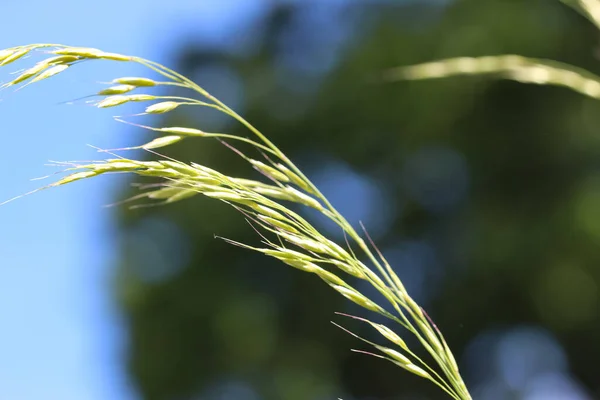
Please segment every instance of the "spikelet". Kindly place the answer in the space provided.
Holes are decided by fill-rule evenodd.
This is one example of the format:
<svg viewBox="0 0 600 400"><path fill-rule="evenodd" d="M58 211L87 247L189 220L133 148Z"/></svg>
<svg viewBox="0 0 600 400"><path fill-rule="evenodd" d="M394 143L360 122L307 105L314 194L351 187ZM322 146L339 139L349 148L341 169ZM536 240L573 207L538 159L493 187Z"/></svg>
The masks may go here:
<svg viewBox="0 0 600 400"><path fill-rule="evenodd" d="M318 201L312 197L290 186L286 186L285 191L293 201L300 203L319 210L323 209L322 205Z"/></svg>
<svg viewBox="0 0 600 400"><path fill-rule="evenodd" d="M55 186L67 184L79 180L91 177L98 175L98 172L94 171L81 171L83 172L79 172L69 175L53 184Z"/></svg>
<svg viewBox="0 0 600 400"><path fill-rule="evenodd" d="M153 199L159 200L162 199L167 199L175 195L181 191L186 189L178 187L173 186L173 187L168 186L148 193L147 197Z"/></svg>
<svg viewBox="0 0 600 400"><path fill-rule="evenodd" d="M30 52L31 48L26 47L10 52L10 54L5 54L1 57L0 58L0 66L4 66L9 64L15 61L24 56Z"/></svg>
<svg viewBox="0 0 600 400"><path fill-rule="evenodd" d="M274 219L283 220L287 220L287 217L271 208L263 205L261 204L253 203L249 205L253 210L254 210L261 214L265 215Z"/></svg>
<svg viewBox="0 0 600 400"><path fill-rule="evenodd" d="M303 253L292 250L285 248L279 248L278 250L266 249L256 249L262 252L267 255L277 258L281 260L300 260L309 262L314 260L313 258Z"/></svg>
<svg viewBox="0 0 600 400"><path fill-rule="evenodd" d="M398 335L385 325L379 324L367 320L363 320L368 323L377 330L380 334L393 343L400 347L404 350L408 350L407 346L403 339L401 339Z"/></svg>
<svg viewBox="0 0 600 400"><path fill-rule="evenodd" d="M340 278L336 275L322 268L318 267L313 271L317 275L324 281L330 285L335 285L343 287L348 285Z"/></svg>
<svg viewBox="0 0 600 400"><path fill-rule="evenodd" d="M198 129L181 127L165 127L163 128L158 128L156 129L162 132L171 133L172 133L184 136L196 136L201 137L206 136L206 133Z"/></svg>
<svg viewBox="0 0 600 400"><path fill-rule="evenodd" d="M97 108L107 108L116 106L124 104L131 101L136 102L152 100L156 98L156 96L149 95L143 94L135 94L131 95L115 95L107 97L101 101L97 103Z"/></svg>
<svg viewBox="0 0 600 400"><path fill-rule="evenodd" d="M386 312L379 306L354 289L348 287L337 285L332 285L330 286L348 299L364 308L383 314Z"/></svg>
<svg viewBox="0 0 600 400"><path fill-rule="evenodd" d="M182 140L183 138L180 136L176 136L172 135L174 136L165 136L158 138L157 138L142 146L140 147L147 150L152 149L154 149L164 147L173 144Z"/></svg>
<svg viewBox="0 0 600 400"><path fill-rule="evenodd" d="M138 77L124 77L122 78L115 79L111 82L126 85L130 85L138 87L151 87L156 86L157 82L151 79Z"/></svg>
<svg viewBox="0 0 600 400"><path fill-rule="evenodd" d="M296 259L288 258L279 258L280 260L286 264L303 271L311 273L316 271L319 267L315 264L311 262Z"/></svg>
<svg viewBox="0 0 600 400"><path fill-rule="evenodd" d="M282 182L288 182L289 178L283 173L274 168L269 166L262 162L256 160L250 159L250 163L258 170L264 174L272 178Z"/></svg>
<svg viewBox="0 0 600 400"><path fill-rule="evenodd" d="M97 105L98 108L107 108L117 106L126 103L131 100L126 96L119 95L115 95L106 98L99 102Z"/></svg>
<svg viewBox="0 0 600 400"><path fill-rule="evenodd" d="M189 198L198 194L199 192L195 190L189 189L184 189L186 190L181 190L180 192L175 194L167 199L165 203L171 203Z"/></svg>
<svg viewBox="0 0 600 400"><path fill-rule="evenodd" d="M75 47L65 47L53 51L52 54L74 56L89 59L103 59L117 61L131 61L132 57L127 56L114 53L110 53L104 52L98 49L93 48Z"/></svg>
<svg viewBox="0 0 600 400"><path fill-rule="evenodd" d="M80 59L80 57L68 55L61 55L63 56L58 56L49 58L41 62L48 64L68 64L76 61Z"/></svg>
<svg viewBox="0 0 600 400"><path fill-rule="evenodd" d="M194 167L178 161L165 160L161 160L160 163L166 167L171 168L183 174L191 176L196 176L202 173L201 171Z"/></svg>
<svg viewBox="0 0 600 400"><path fill-rule="evenodd" d="M172 101L165 101L163 102L157 103L147 107L145 111L145 113L152 114L156 114L165 113L171 111L179 106L181 103L176 102Z"/></svg>
<svg viewBox="0 0 600 400"><path fill-rule="evenodd" d="M48 67L45 63L37 63L37 64L21 73L18 77L14 79L10 82L3 86L10 86L15 85L24 81L36 75Z"/></svg>
<svg viewBox="0 0 600 400"><path fill-rule="evenodd" d="M312 191L304 179L303 179L295 173L285 166L282 164L278 163L274 165L288 177L290 181L302 189L310 193Z"/></svg>
<svg viewBox="0 0 600 400"><path fill-rule="evenodd" d="M294 234L296 234L300 232L290 224L280 220L272 218L268 216L264 215L258 215L257 217L262 221L272 226L280 229L286 232Z"/></svg>
<svg viewBox="0 0 600 400"><path fill-rule="evenodd" d="M2 62L9 57L14 53L14 49L3 49L5 50L0 50L0 66Z"/></svg>
<svg viewBox="0 0 600 400"><path fill-rule="evenodd" d="M32 79L31 83L37 82L51 77L60 73L69 68L69 64L60 64L49 68L34 78Z"/></svg>
<svg viewBox="0 0 600 400"><path fill-rule="evenodd" d="M157 98L157 96L150 95L146 94L133 94L127 96L129 100L129 101L138 102L153 100Z"/></svg>
<svg viewBox="0 0 600 400"><path fill-rule="evenodd" d="M110 87L102 90L97 93L99 95L119 95L127 93L135 89L137 87L132 85L122 84L124 85L119 85Z"/></svg>

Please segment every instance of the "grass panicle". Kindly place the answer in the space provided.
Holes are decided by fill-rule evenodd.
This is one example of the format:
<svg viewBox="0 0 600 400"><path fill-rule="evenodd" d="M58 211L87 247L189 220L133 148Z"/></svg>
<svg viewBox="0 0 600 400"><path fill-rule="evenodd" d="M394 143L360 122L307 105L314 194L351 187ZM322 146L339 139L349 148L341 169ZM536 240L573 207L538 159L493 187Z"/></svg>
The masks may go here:
<svg viewBox="0 0 600 400"><path fill-rule="evenodd" d="M412 374L431 381L452 398L459 400L471 399L449 348L440 332L407 292L399 278L366 233L360 235L297 166L259 130L199 85L169 68L145 59L106 52L96 49L49 44L34 44L0 51L0 65L7 65L37 49L50 56L4 86L24 85L52 76L77 63L104 60L138 63L161 76L164 81L143 77L123 77L112 80L109 87L96 93L100 98L94 105L99 108L113 108L132 102L158 101L145 107L140 115L166 113L182 105L213 108L236 120L249 130L250 137L221 133L211 133L188 127L152 127L131 122L121 117L114 117L117 121L155 132L159 136L146 144L134 147L148 150L165 147L189 137L219 140L247 161L249 168L261 173L263 180L229 176L201 164L181 162L167 158L150 161L136 160L118 156L88 163L61 163L67 176L41 189L63 185L106 174L125 173L158 178L158 184L140 185L140 193L129 200L136 203L133 207L155 204L167 204L200 195L225 202L240 211L262 239L259 247L224 239L231 244L264 254L301 271L315 275L339 294L368 311L382 316L390 322L387 326L363 318L353 317L372 326L389 345L385 346L355 336L376 349L380 353L375 356L388 360ZM317 210L338 225L348 241L342 246L327 237L291 208L293 204ZM162 85L172 85L191 89L199 98L190 98L129 93L138 88L150 89ZM383 297L385 303L379 303L357 290L356 280L369 282ZM263 161L252 158L233 146L236 141L249 144L265 156ZM417 338L422 348L413 352L395 329L402 328ZM416 353L428 353L429 362ZM422 73L413 68L413 75Z"/></svg>
<svg viewBox="0 0 600 400"><path fill-rule="evenodd" d="M501 55L499 56L469 57L452 58L409 66L395 68L387 71L385 75L385 80L415 80L444 78L462 75L485 75L496 76L506 79L533 84L562 86L593 98L600 99L600 77L580 68L556 61L528 58L515 55Z"/></svg>
<svg viewBox="0 0 600 400"><path fill-rule="evenodd" d="M568 64L552 60L530 58L518 55L496 55L494 56L472 57L459 57L440 60L408 66L403 66L391 69L385 72L383 78L388 81L434 79L465 75L488 75L530 84L562 86L596 99L600 99L600 77L584 69ZM559 0L576 10L583 15L600 30L600 0Z"/></svg>

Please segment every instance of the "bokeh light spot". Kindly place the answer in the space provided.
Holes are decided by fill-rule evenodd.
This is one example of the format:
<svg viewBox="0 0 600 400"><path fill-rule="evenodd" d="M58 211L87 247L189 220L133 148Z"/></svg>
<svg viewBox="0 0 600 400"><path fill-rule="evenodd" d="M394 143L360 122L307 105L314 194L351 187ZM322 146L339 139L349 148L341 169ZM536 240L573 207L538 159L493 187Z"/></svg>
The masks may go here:
<svg viewBox="0 0 600 400"><path fill-rule="evenodd" d="M161 218L145 218L125 233L125 249L126 253L134 255L139 259L129 264L135 268L134 274L144 282L153 283L166 280L179 272L188 263L190 255L190 249L188 237L182 231L179 226L169 220Z"/></svg>
<svg viewBox="0 0 600 400"><path fill-rule="evenodd" d="M403 183L406 191L410 197L431 212L443 212L458 204L466 195L469 183L468 167L463 156L455 150L445 147L432 146L422 148L408 158L403 173Z"/></svg>

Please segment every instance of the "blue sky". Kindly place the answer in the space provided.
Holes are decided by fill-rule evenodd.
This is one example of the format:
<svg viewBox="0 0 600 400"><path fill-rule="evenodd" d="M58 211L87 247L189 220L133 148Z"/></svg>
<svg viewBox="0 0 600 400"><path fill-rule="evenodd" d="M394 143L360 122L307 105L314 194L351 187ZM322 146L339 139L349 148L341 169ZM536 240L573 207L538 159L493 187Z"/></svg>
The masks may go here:
<svg viewBox="0 0 600 400"><path fill-rule="evenodd" d="M106 177L38 193L0 207L0 399L28 399L94 400L137 398L123 372L121 350L124 346L123 327L110 296L110 281L114 266L115 245L110 238L113 229L111 211L102 206L114 200L115 178ZM36 42L50 42L102 48L106 50L145 57L169 64L171 55L177 53L177 41L190 42L189 33L219 45L226 43L226 34L260 11L269 2L239 0L199 1L105 0L97 2L59 0L55 1L35 0L27 1L5 0L0 4L0 48ZM49 160L95 159L95 152L85 144L107 148L136 143L135 131L119 125L110 118L112 114L81 105L70 106L57 103L95 92L99 87L95 82L119 77L143 74L143 70L135 65L102 62L84 64L55 79L32 86L16 93L5 91L0 94L1 143L0 150L0 202L38 187L42 183L29 180L55 171L44 164ZM0 70L0 81L7 81L13 71L27 66L32 60L25 61Z"/></svg>

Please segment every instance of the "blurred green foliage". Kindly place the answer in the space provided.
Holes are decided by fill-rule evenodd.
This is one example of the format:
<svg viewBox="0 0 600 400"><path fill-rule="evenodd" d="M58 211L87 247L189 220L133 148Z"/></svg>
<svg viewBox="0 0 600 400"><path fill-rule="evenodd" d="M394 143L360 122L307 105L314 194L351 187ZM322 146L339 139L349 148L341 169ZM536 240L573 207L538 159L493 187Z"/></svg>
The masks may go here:
<svg viewBox="0 0 600 400"><path fill-rule="evenodd" d="M459 359L470 342L485 332L532 325L549 330L567 353L571 374L594 396L599 396L600 321L598 304L600 220L600 134L600 103L559 88L531 86L479 77L420 82L384 83L380 78L386 69L449 57L512 53L558 60L597 71L597 33L587 21L557 1L464 0L449 2L351 2L328 6L314 2L278 3L248 32L232 33L232 39L247 43L251 50L241 52L184 43L176 67L243 114L313 177L323 175L331 165L340 165L381 192L387 207L366 203L383 223L375 236L380 248L401 253L395 270L438 324ZM253 244L259 240L242 216L222 204L202 197L170 206L120 210L121 259L114 285L128 325L129 344L127 355L131 377L144 399L266 399L305 400L333 398L445 398L437 389L390 364L348 351L362 345L330 324L335 311L359 312L317 279L256 254L233 247L213 238L214 234ZM167 153L178 160L198 162L236 176L256 176L241 159L217 142L188 140ZM210 113L179 109L157 125L189 126L240 134L243 128ZM367 196L335 181L314 179L343 211ZM476 386L486 379L467 362L462 368L468 384ZM424 260L404 251L416 242L428 250ZM483 364L495 364L491 353L480 354ZM361 333L365 327L343 320L344 324ZM415 264L422 284L414 283Z"/></svg>

